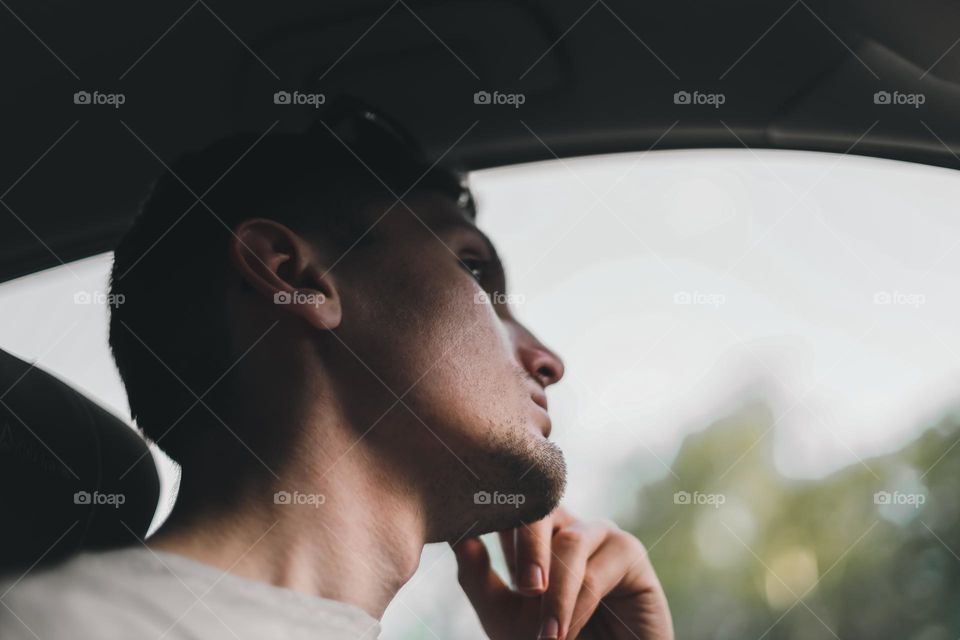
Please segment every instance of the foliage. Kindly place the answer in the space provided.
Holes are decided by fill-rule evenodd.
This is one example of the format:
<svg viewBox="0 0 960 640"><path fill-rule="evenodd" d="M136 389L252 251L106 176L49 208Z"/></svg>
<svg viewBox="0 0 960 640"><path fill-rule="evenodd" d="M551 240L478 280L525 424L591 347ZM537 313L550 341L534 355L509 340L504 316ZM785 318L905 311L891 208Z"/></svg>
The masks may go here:
<svg viewBox="0 0 960 640"><path fill-rule="evenodd" d="M807 640L811 638L940 640L960 637L960 501L955 480L960 474L960 414L948 412L916 440L895 453L857 463L821 480L801 482L784 477L775 468L772 445L776 419L764 404L750 404L685 440L673 464L673 473L640 489L630 514L617 519L647 544L671 604L678 638Z"/></svg>

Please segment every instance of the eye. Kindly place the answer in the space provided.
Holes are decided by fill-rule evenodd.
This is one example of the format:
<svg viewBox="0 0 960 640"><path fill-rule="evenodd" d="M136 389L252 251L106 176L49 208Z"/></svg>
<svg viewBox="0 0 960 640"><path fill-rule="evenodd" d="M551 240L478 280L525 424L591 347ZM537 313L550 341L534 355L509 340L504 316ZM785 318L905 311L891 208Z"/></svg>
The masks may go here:
<svg viewBox="0 0 960 640"><path fill-rule="evenodd" d="M482 282L487 273L488 261L475 258L464 257L460 259L461 266L478 282Z"/></svg>

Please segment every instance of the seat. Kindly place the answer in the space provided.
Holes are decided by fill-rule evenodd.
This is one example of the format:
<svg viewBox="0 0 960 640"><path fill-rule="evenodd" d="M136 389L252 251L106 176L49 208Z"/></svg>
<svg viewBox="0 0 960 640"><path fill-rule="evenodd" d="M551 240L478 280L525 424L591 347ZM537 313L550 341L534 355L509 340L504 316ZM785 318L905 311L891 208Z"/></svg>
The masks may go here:
<svg viewBox="0 0 960 640"><path fill-rule="evenodd" d="M56 562L81 550L104 549L136 543L146 535L160 498L160 483L157 468L145 440L127 424L56 377L0 349L0 541L0 573Z"/></svg>

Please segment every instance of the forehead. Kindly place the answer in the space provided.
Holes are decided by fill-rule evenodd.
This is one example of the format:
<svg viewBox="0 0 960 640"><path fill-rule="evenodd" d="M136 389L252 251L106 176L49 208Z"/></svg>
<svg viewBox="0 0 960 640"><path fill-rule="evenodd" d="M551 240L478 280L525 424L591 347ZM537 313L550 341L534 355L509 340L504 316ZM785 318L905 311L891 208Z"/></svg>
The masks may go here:
<svg viewBox="0 0 960 640"><path fill-rule="evenodd" d="M477 230L473 220L468 213L448 197L432 191L424 191L411 193L404 201L406 208L401 203L397 205L406 211L408 206L419 218L421 222L435 231L454 229L468 229Z"/></svg>
<svg viewBox="0 0 960 640"><path fill-rule="evenodd" d="M436 236L442 239L456 234L467 234L479 236L484 242L492 247L488 239L476 226L469 214L448 197L435 192L422 191L409 194L400 202L379 200L367 205L365 218L382 231L387 231L394 237Z"/></svg>

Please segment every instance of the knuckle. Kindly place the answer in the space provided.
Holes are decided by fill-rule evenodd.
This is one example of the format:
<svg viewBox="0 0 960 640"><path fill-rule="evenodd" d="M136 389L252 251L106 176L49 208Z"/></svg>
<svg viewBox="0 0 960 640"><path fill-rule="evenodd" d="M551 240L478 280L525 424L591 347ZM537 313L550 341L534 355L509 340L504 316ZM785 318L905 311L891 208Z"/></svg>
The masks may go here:
<svg viewBox="0 0 960 640"><path fill-rule="evenodd" d="M588 572L583 578L581 582L581 588L584 593L587 594L587 598L591 600L596 599L599 601L599 597L597 594L601 586L598 582L597 577Z"/></svg>
<svg viewBox="0 0 960 640"><path fill-rule="evenodd" d="M641 560L646 558L648 554L646 546L636 537L626 532L623 532L617 536L619 541L624 547L625 551L631 555Z"/></svg>
<svg viewBox="0 0 960 640"><path fill-rule="evenodd" d="M544 610L555 614L561 616L566 610L569 597L566 590L559 588L554 588L548 590L544 596Z"/></svg>
<svg viewBox="0 0 960 640"><path fill-rule="evenodd" d="M555 547L563 549L570 549L575 548L583 544L584 538L583 533L574 529L563 529L554 534L554 543Z"/></svg>
<svg viewBox="0 0 960 640"><path fill-rule="evenodd" d="M616 522L609 518L601 518L596 521L596 526L597 526L603 529L615 533L623 531Z"/></svg>
<svg viewBox="0 0 960 640"><path fill-rule="evenodd" d="M575 607L582 582L566 582L561 588L548 593L544 601L544 606L543 610L553 613L562 621L568 617L570 613Z"/></svg>

